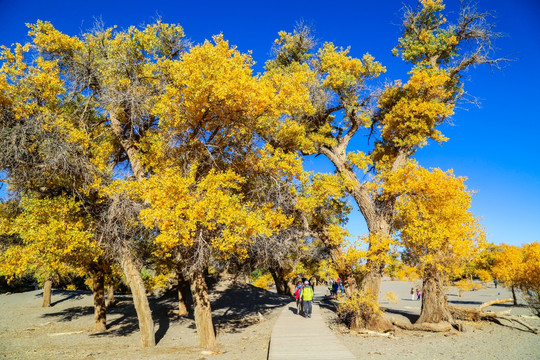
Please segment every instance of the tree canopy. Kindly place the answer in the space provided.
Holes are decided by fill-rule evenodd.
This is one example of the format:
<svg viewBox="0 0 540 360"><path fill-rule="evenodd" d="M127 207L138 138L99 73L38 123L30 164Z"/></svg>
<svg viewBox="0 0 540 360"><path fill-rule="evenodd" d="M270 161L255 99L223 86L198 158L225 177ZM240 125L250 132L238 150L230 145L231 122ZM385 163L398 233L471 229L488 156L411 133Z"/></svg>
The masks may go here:
<svg viewBox="0 0 540 360"><path fill-rule="evenodd" d="M381 316L377 301L384 269L398 258L395 251L424 278L427 299L444 310L441 281L461 275L486 245L483 230L470 210L471 194L464 185L465 179L439 169L426 170L413 160L416 151L430 142L445 143L446 139L439 126L451 120L457 104L464 100L464 70L480 64L498 65L490 43L498 35L486 21L488 14L464 7L453 23L446 18L442 0L421 0L418 7L405 9L401 36L393 52L409 65L408 79L381 83L386 67L368 53L356 59L349 49L327 42L317 46L310 28L302 25L291 32L280 31L262 74L254 74L252 54L239 52L222 34L195 46L186 41L182 26L158 21L144 27L121 30L101 24L79 36L69 36L43 20L29 26L30 42L0 50L0 171L11 192L18 214L1 210L2 233L10 238L1 272L14 277L30 271L40 278L73 271L93 277L97 330L105 330L104 281L111 278L112 266L119 264L132 290L143 346L155 346L153 322L141 273L144 265L161 274L176 273L179 284L190 283L200 346L216 347L206 276L210 268L222 271L268 270L282 294L300 270L319 276L339 275L349 299L341 305L350 326L383 330L392 325ZM354 243L345 228L351 208L350 199L356 203L370 231ZM334 165L334 174L306 172L302 164L306 155L323 155ZM426 315L421 320L434 323L446 317Z"/></svg>

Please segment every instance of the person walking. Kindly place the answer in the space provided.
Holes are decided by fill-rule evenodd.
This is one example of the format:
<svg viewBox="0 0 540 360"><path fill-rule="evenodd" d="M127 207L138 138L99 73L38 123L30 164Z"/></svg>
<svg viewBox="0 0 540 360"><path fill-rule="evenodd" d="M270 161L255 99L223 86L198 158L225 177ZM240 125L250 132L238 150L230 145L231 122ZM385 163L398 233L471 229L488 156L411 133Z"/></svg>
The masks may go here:
<svg viewBox="0 0 540 360"><path fill-rule="evenodd" d="M312 312L313 290L312 285L311 287L309 281L305 280L301 295L303 303L304 317L311 317Z"/></svg>
<svg viewBox="0 0 540 360"><path fill-rule="evenodd" d="M301 298L302 288L303 290L303 285L302 281L298 281L295 291L294 295L295 295L297 310L297 314L302 315L303 315L303 302Z"/></svg>
<svg viewBox="0 0 540 360"><path fill-rule="evenodd" d="M332 294L334 298L337 298L337 294L339 285L337 282L334 282L332 286Z"/></svg>

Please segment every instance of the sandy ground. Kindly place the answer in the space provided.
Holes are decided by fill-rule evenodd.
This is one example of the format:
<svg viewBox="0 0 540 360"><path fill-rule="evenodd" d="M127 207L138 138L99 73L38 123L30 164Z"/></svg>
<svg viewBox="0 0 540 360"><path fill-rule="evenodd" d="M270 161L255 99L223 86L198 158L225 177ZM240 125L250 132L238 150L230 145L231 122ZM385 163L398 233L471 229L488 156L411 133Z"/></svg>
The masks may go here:
<svg viewBox="0 0 540 360"><path fill-rule="evenodd" d="M180 316L173 314L178 302L172 294L158 299L150 298L155 324L157 347L141 349L136 316L131 299L127 297L119 297L120 303L115 307L108 310L107 319L108 329L106 333L93 334L89 331L93 324L92 293L54 290L51 308L41 308L42 290L0 296L0 359L116 359L120 360L151 359L174 359L191 360L214 359L224 360L243 359L266 359L270 334L274 323L283 306L290 302L290 298L244 284L231 285L230 281L217 283L212 295L212 305L220 355L205 355L197 345L197 339L193 315Z"/></svg>
<svg viewBox="0 0 540 360"><path fill-rule="evenodd" d="M433 360L438 359L480 360L497 359L536 360L540 359L540 335L533 334L520 325L503 321L503 325L485 322L475 323L466 323L466 332L436 333L396 330L394 336L387 338L360 335L349 332L344 326L338 323L332 302L322 301L321 308L326 321L336 334L358 359L394 360L399 359ZM385 317L398 319L404 322L414 322L420 315L420 301L412 301L410 295L410 287L419 287L420 283L387 280L382 283L380 302L386 308ZM457 305L475 307L491 300L513 298L509 290L489 284L487 288L463 293L460 298L457 288L449 288L447 292L449 302ZM515 307L511 303L492 306L485 309L497 312L511 309L511 313L527 323L540 329L540 319L532 315L530 309L522 305ZM398 299L397 303L384 301L385 292L393 292ZM525 303L520 299L519 303Z"/></svg>
<svg viewBox="0 0 540 360"><path fill-rule="evenodd" d="M198 347L193 315L182 317L175 315L176 301L173 295L150 300L156 325L157 347L144 349L140 348L136 317L130 297L120 297L119 306L108 310L108 331L101 334L91 334L89 330L94 322L91 293L54 290L53 295L53 307L41 308L42 290L0 296L0 359L111 359L128 360L139 359L227 360L240 359L266 359L269 339L273 325L283 306L290 302L290 298L243 284L233 284L230 280L216 284L212 297L217 336L220 346L218 354L205 354ZM467 332L446 334L403 331L398 331L390 338L366 337L350 332L337 322L333 302L319 296L323 316L336 334L358 359L413 359L420 360L443 359L540 359L540 337L511 324L503 326L489 323L467 324ZM420 312L420 301L411 301L409 293L411 287L418 284L404 282L384 281L381 298L385 292L394 292L398 299L398 303L381 302L387 307L386 316L398 318L403 321L414 321ZM455 289L449 289L449 301L471 307L494 299L511 297L510 292L503 288L494 289L492 285L485 289L466 293L459 297ZM512 308L512 314L521 316L530 324L540 328L540 319L532 316L526 307L512 307L506 304L491 307L495 312ZM322 295L326 289L319 287L316 292Z"/></svg>

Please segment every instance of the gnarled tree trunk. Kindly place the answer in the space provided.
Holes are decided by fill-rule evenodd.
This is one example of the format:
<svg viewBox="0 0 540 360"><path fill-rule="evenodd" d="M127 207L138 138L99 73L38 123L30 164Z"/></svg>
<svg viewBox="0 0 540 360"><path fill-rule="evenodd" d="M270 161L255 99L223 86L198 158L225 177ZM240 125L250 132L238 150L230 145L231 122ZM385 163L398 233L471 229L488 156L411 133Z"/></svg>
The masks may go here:
<svg viewBox="0 0 540 360"><path fill-rule="evenodd" d="M278 294L287 295L289 295L289 290L287 282L288 281L284 278L282 269L273 267L269 267L269 271L273 279L276 286L276 290Z"/></svg>
<svg viewBox="0 0 540 360"><path fill-rule="evenodd" d="M453 317L449 310L446 295L444 294L443 279L440 273L434 268L431 267L425 270L422 291L422 302L421 313L417 323L438 323L442 321L453 323L454 321Z"/></svg>
<svg viewBox="0 0 540 360"><path fill-rule="evenodd" d="M136 265L135 260L127 248L123 250L123 251L121 264L131 290L139 324L140 334L142 347L151 347L155 346L154 322L153 323L152 315L145 289L144 283L140 274L140 271Z"/></svg>
<svg viewBox="0 0 540 360"><path fill-rule="evenodd" d="M186 305L186 301L188 288L188 283L185 279L181 272L177 272L178 290L178 314L181 315L187 315L188 313L188 309Z"/></svg>
<svg viewBox="0 0 540 360"><path fill-rule="evenodd" d="M50 307L51 305L51 300L52 284L52 280L51 278L47 278L44 284L43 291L43 298L42 307Z"/></svg>
<svg viewBox="0 0 540 360"><path fill-rule="evenodd" d="M293 296L294 298L294 294L296 287L296 283L295 285L294 279L289 279L289 281L287 283L287 295Z"/></svg>
<svg viewBox="0 0 540 360"><path fill-rule="evenodd" d="M92 274L92 287L94 302L94 326L91 332L102 332L106 331L106 312L104 280L105 282L104 273L97 271Z"/></svg>
<svg viewBox="0 0 540 360"><path fill-rule="evenodd" d="M382 282L383 268L383 264L371 261L368 261L367 266L367 271L362 279L360 286L360 291L376 301L378 300L379 295Z"/></svg>
<svg viewBox="0 0 540 360"><path fill-rule="evenodd" d="M339 276L342 282L346 295L350 297L358 291L358 285L355 278L351 267L346 265L344 262L344 255L342 250L340 246L329 241L328 237L324 234L322 234L321 239L329 251L332 260L336 267Z"/></svg>
<svg viewBox="0 0 540 360"><path fill-rule="evenodd" d="M111 282L107 284L107 300L106 305L108 308L113 307L116 305L116 302L114 294L114 283Z"/></svg>
<svg viewBox="0 0 540 360"><path fill-rule="evenodd" d="M194 312L196 327L198 335L199 346L205 348L209 349L217 347L217 343L212 318L211 306L209 297L207 284L202 271L194 271L191 277L190 283L192 296L194 301Z"/></svg>
<svg viewBox="0 0 540 360"><path fill-rule="evenodd" d="M137 315L141 334L141 342L143 347L150 347L155 346L155 342L154 325L151 312L146 294L146 290L138 268L135 263L135 258L130 252L128 248L124 248L121 255L122 259L121 261L123 269L130 286ZM128 117L124 109L110 109L109 116L111 123L112 130L128 156L131 168L137 181L141 181L145 174L144 167L141 161L141 151L136 145L133 139L129 137L124 133L123 122Z"/></svg>
<svg viewBox="0 0 540 360"><path fill-rule="evenodd" d="M359 287L351 267L344 263L344 256L341 247L328 241L327 237L323 236L323 241L328 249L341 280L347 297L351 298L360 292L366 302L377 303L382 280L382 265L372 261L368 261L367 267L368 271L363 278ZM371 306L363 307L355 313L350 314L349 325L352 330L367 329L382 332L391 330L393 326L391 322L378 313L373 311Z"/></svg>

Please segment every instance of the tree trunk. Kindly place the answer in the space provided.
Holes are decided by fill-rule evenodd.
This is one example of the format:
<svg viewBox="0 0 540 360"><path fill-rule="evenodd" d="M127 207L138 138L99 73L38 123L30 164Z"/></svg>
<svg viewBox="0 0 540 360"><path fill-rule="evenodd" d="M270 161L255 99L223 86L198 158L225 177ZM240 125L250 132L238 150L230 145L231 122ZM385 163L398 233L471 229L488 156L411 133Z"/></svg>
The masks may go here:
<svg viewBox="0 0 540 360"><path fill-rule="evenodd" d="M141 152L135 145L133 140L125 136L124 132L123 123L121 120L126 118L125 112L117 110L109 112L109 116L111 123L113 132L126 152L135 178L139 181L144 178L145 171L140 158Z"/></svg>
<svg viewBox="0 0 540 360"><path fill-rule="evenodd" d="M113 284L112 282L107 284L107 301L106 305L108 308L113 307L116 305L116 302L114 294L114 282Z"/></svg>
<svg viewBox="0 0 540 360"><path fill-rule="evenodd" d="M276 268L269 268L269 270L276 286L276 290L278 294L286 295L288 291L287 281L286 281L282 275L282 271L279 271L282 269Z"/></svg>
<svg viewBox="0 0 540 360"><path fill-rule="evenodd" d="M105 301L104 274L101 272L94 272L92 275L92 286L94 301L94 313L95 317L94 326L91 332L97 333L106 331L106 306Z"/></svg>
<svg viewBox="0 0 540 360"><path fill-rule="evenodd" d="M334 165L338 173L345 177L349 183L348 190L356 202L366 222L370 235L368 252L372 259L382 259L374 261L368 260L367 267L367 273L360 285L360 293L372 298L377 303L382 280L382 274L385 264L383 259L378 254L385 255L389 251L388 246L381 246L380 237L384 238L389 237L395 203L395 197L383 198L373 198L369 191L357 177L347 160L346 151L348 144L360 126L360 121L353 122L347 134L340 138L337 144L332 147L320 146L317 150L328 158ZM382 313L374 312L363 314L362 318L371 319L366 325L366 329L379 331L383 328L389 328L393 325L387 320L383 318ZM405 166L412 151L406 147L400 147L392 161L390 171L393 173ZM348 295L357 293L356 281L347 283L343 282L345 290ZM352 273L352 269L348 269L345 273ZM356 118L352 115L351 119Z"/></svg>
<svg viewBox="0 0 540 360"><path fill-rule="evenodd" d="M123 248L121 256L124 273L130 286L137 315L141 334L141 342L143 347L150 347L155 346L155 342L154 325L145 287L138 268L135 263L135 260L128 248ZM129 159L130 166L137 181L141 181L145 174L144 167L140 158L141 152L132 138L125 136L123 129L123 122L127 117L124 109L112 109L108 112L111 123L113 132L124 149Z"/></svg>
<svg viewBox="0 0 540 360"><path fill-rule="evenodd" d="M178 310L178 314L181 315L187 315L188 313L188 309L186 305L187 292L188 288L188 284L187 282L181 273L182 272L178 272L177 274L178 286L178 303L179 305Z"/></svg>
<svg viewBox="0 0 540 360"><path fill-rule="evenodd" d="M378 299L382 282L383 264L377 263L372 261L368 261L367 266L367 271L362 280L360 286L360 291L376 301L378 301Z"/></svg>
<svg viewBox="0 0 540 360"><path fill-rule="evenodd" d="M137 315L139 325L142 347L151 347L155 346L154 322L153 323L152 315L143 281L140 272L135 263L135 260L128 249L124 249L122 256L122 267L125 275L130 287Z"/></svg>
<svg viewBox="0 0 540 360"><path fill-rule="evenodd" d="M293 296L294 298L294 293L296 288L296 284L294 283L294 279L290 279L287 284L287 295Z"/></svg>
<svg viewBox="0 0 540 360"><path fill-rule="evenodd" d="M53 279L47 278L44 284L43 291L43 298L42 307L50 307L51 305L52 282L52 280Z"/></svg>
<svg viewBox="0 0 540 360"><path fill-rule="evenodd" d="M352 298L360 292L364 301L377 304L382 280L382 271L383 265L369 260L367 264L368 271L364 277L359 287L351 267L344 262L344 255L340 246L327 241L325 236L323 236L323 242L329 251L341 280L347 297ZM390 331L393 327L392 323L377 312L370 306L364 306L355 313L350 314L350 328L354 330L367 329L379 332Z"/></svg>
<svg viewBox="0 0 540 360"><path fill-rule="evenodd" d="M453 323L454 321L453 317L449 310L446 295L444 294L443 281L441 274L433 268L427 268L424 275L422 294L422 302L421 313L417 323L438 323L442 321Z"/></svg>
<svg viewBox="0 0 540 360"><path fill-rule="evenodd" d="M516 307L518 305L517 298L516 294L515 287L513 284L511 287L513 299L513 303Z"/></svg>
<svg viewBox="0 0 540 360"><path fill-rule="evenodd" d="M379 297L385 265L385 259L389 250L389 246L386 240L390 237L390 233L394 203L393 198L382 202L378 205L375 217L364 215L369 229L369 238L368 259L366 265L367 270L360 284L360 294L362 294L374 303L378 303ZM364 327L367 329L377 331L387 331L393 328L392 324L388 319L384 318L383 313L375 311L371 307L367 307L368 311L374 312L362 314L365 320Z"/></svg>
<svg viewBox="0 0 540 360"><path fill-rule="evenodd" d="M383 316L383 312L378 311L378 301L382 280L383 264L376 262L368 262L368 269L361 282L359 292L367 303L376 304L377 306L364 306L362 310L357 313L352 315L351 324L351 328L357 330L362 329L366 329L378 332L386 332L393 329L393 324Z"/></svg>
<svg viewBox="0 0 540 360"><path fill-rule="evenodd" d="M204 348L211 349L217 347L217 342L213 325L211 307L208 292L208 288L202 271L195 271L192 275L190 283L192 296L194 301L194 313L196 326L198 337L199 346Z"/></svg>
<svg viewBox="0 0 540 360"><path fill-rule="evenodd" d="M344 261L344 255L342 250L340 246L330 242L327 237L323 235L322 238L323 242L330 253L331 258L335 266L339 276L341 280L346 294L350 297L358 291L358 286L351 267L347 265Z"/></svg>

